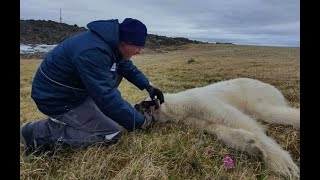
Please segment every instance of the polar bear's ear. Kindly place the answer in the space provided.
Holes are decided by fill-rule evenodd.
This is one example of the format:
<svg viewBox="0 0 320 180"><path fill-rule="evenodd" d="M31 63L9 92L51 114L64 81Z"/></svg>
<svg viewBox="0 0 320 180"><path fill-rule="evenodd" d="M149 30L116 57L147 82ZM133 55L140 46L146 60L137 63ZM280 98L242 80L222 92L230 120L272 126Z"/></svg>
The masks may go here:
<svg viewBox="0 0 320 180"><path fill-rule="evenodd" d="M146 97L148 98L144 98L143 101L152 101L150 97Z"/></svg>

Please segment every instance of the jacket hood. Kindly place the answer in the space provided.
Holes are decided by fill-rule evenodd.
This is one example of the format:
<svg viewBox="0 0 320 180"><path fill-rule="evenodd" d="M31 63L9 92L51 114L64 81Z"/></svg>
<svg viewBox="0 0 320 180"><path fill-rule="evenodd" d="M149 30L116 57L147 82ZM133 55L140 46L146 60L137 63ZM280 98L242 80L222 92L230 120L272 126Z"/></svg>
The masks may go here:
<svg viewBox="0 0 320 180"><path fill-rule="evenodd" d="M94 32L99 36L113 48L115 49L118 47L119 41L119 24L117 19L114 19L110 20L101 20L93 21L87 24L87 26L90 30Z"/></svg>

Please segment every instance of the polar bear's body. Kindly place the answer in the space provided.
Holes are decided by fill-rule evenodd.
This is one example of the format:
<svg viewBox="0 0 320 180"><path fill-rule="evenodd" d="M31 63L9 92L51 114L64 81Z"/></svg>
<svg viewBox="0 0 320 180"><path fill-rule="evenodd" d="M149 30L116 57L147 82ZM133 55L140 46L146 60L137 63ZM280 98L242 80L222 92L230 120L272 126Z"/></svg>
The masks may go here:
<svg viewBox="0 0 320 180"><path fill-rule="evenodd" d="M281 148L274 140L266 135L263 128L256 119L258 119L273 124L278 124L291 125L296 128L300 128L300 109L289 107L283 95L278 89L271 85L254 79L244 78L235 79L214 83L205 87L195 88L176 93L170 93L164 94L165 101L155 113L155 118L160 121L175 121L187 124L204 130L214 134L228 146L235 149L245 151L253 155L261 156L272 171L291 177L299 177L299 167L293 162L289 153Z"/></svg>

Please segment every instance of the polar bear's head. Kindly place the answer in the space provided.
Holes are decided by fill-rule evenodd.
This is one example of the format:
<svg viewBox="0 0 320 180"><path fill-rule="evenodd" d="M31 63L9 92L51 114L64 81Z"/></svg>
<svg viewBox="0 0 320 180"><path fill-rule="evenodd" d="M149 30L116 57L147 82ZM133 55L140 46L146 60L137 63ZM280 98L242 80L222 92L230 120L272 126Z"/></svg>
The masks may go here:
<svg viewBox="0 0 320 180"><path fill-rule="evenodd" d="M152 101L150 97L149 97L142 101L141 101L134 105L134 108L143 114L146 113L152 114L154 116L155 120L155 121L159 120L160 101L157 99L153 100Z"/></svg>

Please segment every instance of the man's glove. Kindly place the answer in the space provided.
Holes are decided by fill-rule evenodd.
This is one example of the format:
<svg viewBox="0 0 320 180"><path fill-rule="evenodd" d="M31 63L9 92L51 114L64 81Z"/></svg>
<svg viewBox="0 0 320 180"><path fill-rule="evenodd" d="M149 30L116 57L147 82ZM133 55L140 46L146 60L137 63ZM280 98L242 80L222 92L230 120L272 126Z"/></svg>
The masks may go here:
<svg viewBox="0 0 320 180"><path fill-rule="evenodd" d="M154 119L155 120L152 114L153 114L154 108L155 107L150 107L150 111L149 113L145 112L141 104L139 103L134 105L134 108L141 113L144 117L144 122L141 126L141 129L147 130L151 129L154 123Z"/></svg>
<svg viewBox="0 0 320 180"><path fill-rule="evenodd" d="M154 118L153 116L148 114L149 113L144 113L144 122L141 127L141 129L148 130L153 127L154 122Z"/></svg>
<svg viewBox="0 0 320 180"><path fill-rule="evenodd" d="M158 100L159 99L160 100L160 104L162 104L164 102L164 98L163 94L161 90L152 86L150 86L147 88L145 89L147 90L149 94L151 99L154 100L155 98L156 95Z"/></svg>

